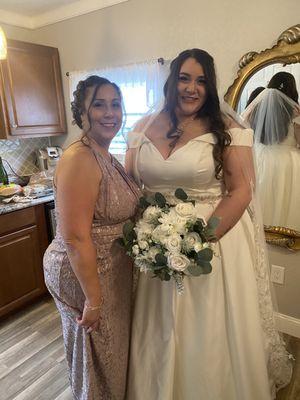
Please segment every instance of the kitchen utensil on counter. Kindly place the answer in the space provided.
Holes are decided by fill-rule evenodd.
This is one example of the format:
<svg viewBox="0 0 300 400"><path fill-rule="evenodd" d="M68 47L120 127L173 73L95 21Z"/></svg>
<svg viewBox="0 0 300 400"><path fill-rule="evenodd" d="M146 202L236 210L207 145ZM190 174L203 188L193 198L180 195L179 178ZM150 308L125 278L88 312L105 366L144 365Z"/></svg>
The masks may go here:
<svg viewBox="0 0 300 400"><path fill-rule="evenodd" d="M20 175L15 172L14 168L13 168L8 160L2 158L2 161L8 166L10 170L8 174L8 181L7 183L15 184L18 185L23 186L27 185L32 174L28 175ZM1 176L0 178L0 187L1 185ZM1 160L1 156L0 158Z"/></svg>
<svg viewBox="0 0 300 400"><path fill-rule="evenodd" d="M51 146L53 147L49 147L38 149L37 152L37 156L38 166L41 171L43 171L55 168L62 154L62 149L58 146Z"/></svg>

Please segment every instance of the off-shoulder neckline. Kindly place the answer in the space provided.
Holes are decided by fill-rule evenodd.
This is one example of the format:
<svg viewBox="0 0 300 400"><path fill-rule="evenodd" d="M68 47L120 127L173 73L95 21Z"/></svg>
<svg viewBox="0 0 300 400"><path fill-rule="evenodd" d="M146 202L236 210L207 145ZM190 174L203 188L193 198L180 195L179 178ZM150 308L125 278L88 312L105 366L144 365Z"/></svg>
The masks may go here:
<svg viewBox="0 0 300 400"><path fill-rule="evenodd" d="M197 136L191 139L171 153L167 158L164 158L160 151L158 149L150 138L146 136L144 132L132 131L135 133L142 136L140 137L150 144L160 156L163 161L167 161L175 154L182 149L184 149L186 146L195 141L200 141L205 142L210 144L214 144L216 143L216 139L213 133L211 132L207 132ZM249 128L244 128L234 127L227 130L230 134L230 131L234 130L247 131L252 130Z"/></svg>

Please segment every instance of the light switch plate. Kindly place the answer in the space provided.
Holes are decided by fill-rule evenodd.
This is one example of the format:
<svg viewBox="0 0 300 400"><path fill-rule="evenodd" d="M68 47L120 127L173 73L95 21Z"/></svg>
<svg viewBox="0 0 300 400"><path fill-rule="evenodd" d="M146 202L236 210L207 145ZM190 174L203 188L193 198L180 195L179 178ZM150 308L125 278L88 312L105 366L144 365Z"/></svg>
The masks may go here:
<svg viewBox="0 0 300 400"><path fill-rule="evenodd" d="M274 283L280 284L284 284L284 282L285 268L281 266L276 265L272 265L271 268L271 281Z"/></svg>

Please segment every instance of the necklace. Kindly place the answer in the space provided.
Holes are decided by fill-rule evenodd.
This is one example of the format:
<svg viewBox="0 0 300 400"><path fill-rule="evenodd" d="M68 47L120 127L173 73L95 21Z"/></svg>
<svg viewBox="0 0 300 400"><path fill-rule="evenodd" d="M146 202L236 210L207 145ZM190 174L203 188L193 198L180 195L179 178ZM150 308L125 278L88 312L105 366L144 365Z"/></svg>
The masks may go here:
<svg viewBox="0 0 300 400"><path fill-rule="evenodd" d="M179 140L182 136L184 134L185 130L189 124L190 125L194 120L195 118L194 116L189 118L188 118L177 126L175 131L169 136L170 139L174 139L169 143L170 150L168 156L170 156L172 152Z"/></svg>

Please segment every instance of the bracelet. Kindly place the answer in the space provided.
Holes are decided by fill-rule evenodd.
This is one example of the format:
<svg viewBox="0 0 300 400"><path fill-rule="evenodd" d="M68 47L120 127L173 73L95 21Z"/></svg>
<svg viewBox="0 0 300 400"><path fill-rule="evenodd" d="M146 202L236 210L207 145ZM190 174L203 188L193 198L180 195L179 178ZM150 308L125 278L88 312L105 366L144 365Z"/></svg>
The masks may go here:
<svg viewBox="0 0 300 400"><path fill-rule="evenodd" d="M101 304L97 306L92 306L90 305L86 302L85 301L84 307L91 311L100 310L102 306Z"/></svg>

